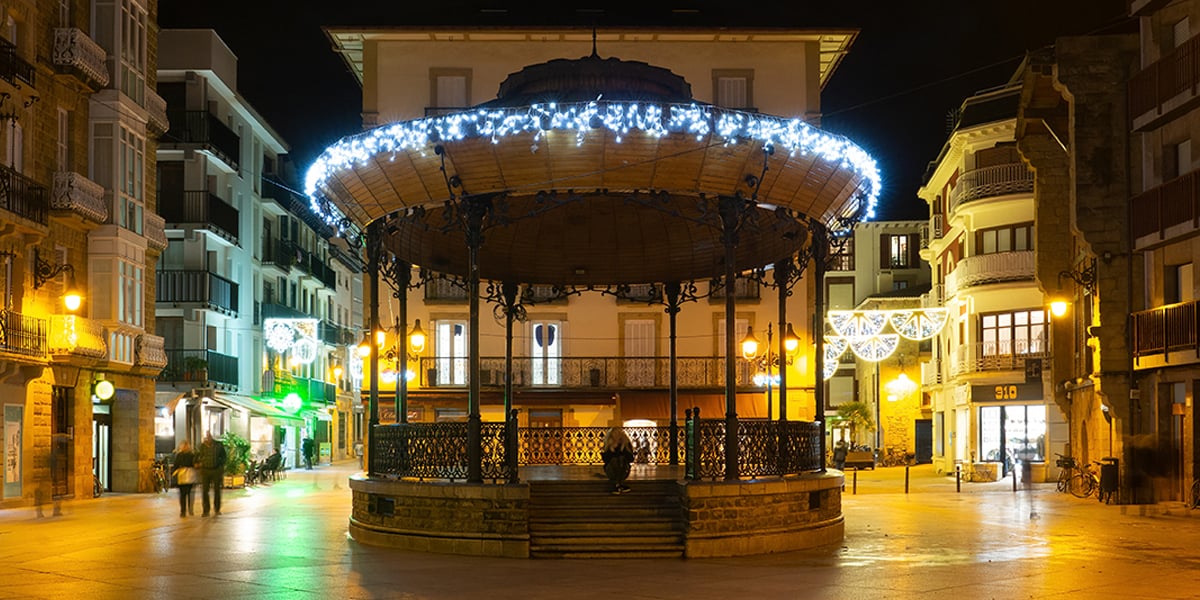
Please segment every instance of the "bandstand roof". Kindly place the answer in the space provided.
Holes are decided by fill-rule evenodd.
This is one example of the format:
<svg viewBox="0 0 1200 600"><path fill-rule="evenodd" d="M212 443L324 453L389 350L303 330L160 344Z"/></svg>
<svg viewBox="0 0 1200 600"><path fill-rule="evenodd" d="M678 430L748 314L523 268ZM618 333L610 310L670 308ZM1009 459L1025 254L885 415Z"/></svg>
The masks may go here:
<svg viewBox="0 0 1200 600"><path fill-rule="evenodd" d="M467 276L466 241L453 200L466 196L492 198L480 256L480 277L491 280L579 285L683 281L712 278L724 273L724 248L717 201L721 197L741 197L749 207L739 231L735 262L739 270L759 267L794 254L807 244L807 220L840 229L850 220L871 216L880 183L874 160L852 143L796 120L723 109L686 100L687 82L660 68L593 56L571 61L555 61L525 68L500 87L510 94L462 113L386 125L343 140L328 149L308 173L307 187L315 210L336 227L360 231L375 220L386 219L384 243L399 259L444 273ZM644 81L613 87L613 74L620 72ZM560 89L558 102L544 98Z"/></svg>

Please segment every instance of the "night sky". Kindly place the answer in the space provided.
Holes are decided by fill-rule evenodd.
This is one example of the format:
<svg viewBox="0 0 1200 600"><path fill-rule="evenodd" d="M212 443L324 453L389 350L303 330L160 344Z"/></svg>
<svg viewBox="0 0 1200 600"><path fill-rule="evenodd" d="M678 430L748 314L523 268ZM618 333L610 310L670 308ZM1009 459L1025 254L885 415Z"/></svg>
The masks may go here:
<svg viewBox="0 0 1200 600"><path fill-rule="evenodd" d="M819 2L788 0L746 11L747 4L706 2L644 3L635 11L611 2L556 7L548 12L525 3L435 2L292 0L159 0L159 23L162 28L214 28L239 59L239 91L288 143L301 174L325 147L360 130L360 87L321 30L321 25L594 25L656 25L846 27L861 29L860 35L822 93L823 129L845 135L869 151L878 160L885 184L878 215L879 219L924 219L928 208L915 194L929 162L937 157L947 133L947 115L973 92L1003 84L1012 76L1025 52L1051 44L1057 36L1136 30L1135 22L1127 17L1127 0L850 0Z"/></svg>

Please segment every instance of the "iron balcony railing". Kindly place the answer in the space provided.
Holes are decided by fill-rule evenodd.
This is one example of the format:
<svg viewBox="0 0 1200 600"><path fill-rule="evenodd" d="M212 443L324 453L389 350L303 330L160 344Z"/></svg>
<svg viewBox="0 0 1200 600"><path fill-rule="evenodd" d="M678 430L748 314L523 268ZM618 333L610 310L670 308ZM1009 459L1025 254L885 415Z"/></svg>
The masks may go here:
<svg viewBox="0 0 1200 600"><path fill-rule="evenodd" d="M1051 354L1045 342L1041 340L1007 340L998 342L983 342L961 345L955 349L954 361L951 366L954 375L980 372L1009 371L1025 370L1026 361L1050 358Z"/></svg>
<svg viewBox="0 0 1200 600"><path fill-rule="evenodd" d="M1183 94L1190 94L1194 97L1195 86L1200 80L1200 36L1195 36L1165 54L1158 60L1130 78L1128 85L1129 114L1131 121L1151 111L1160 112L1167 102Z"/></svg>
<svg viewBox="0 0 1200 600"><path fill-rule="evenodd" d="M204 190L191 191L175 190L161 190L159 197L159 211L166 223L179 227L186 225L216 230L236 243L240 238L239 211L214 194Z"/></svg>
<svg viewBox="0 0 1200 600"><path fill-rule="evenodd" d="M213 114L205 110L167 112L169 128L165 138L176 143L202 145L235 168L240 163L240 141L236 133Z"/></svg>
<svg viewBox="0 0 1200 600"><path fill-rule="evenodd" d="M299 260L299 256L293 244L287 240L273 239L268 239L263 241L263 248L262 263L275 265L286 271L296 264Z"/></svg>
<svg viewBox="0 0 1200 600"><path fill-rule="evenodd" d="M109 208L104 198L104 188L81 174L69 171L59 171L54 173L51 201L51 209L70 211L84 218L97 223L104 223L108 221Z"/></svg>
<svg viewBox="0 0 1200 600"><path fill-rule="evenodd" d="M321 320L319 328L319 336L322 342L331 345L350 345L356 342L353 332L349 329L340 326L326 320Z"/></svg>
<svg viewBox="0 0 1200 600"><path fill-rule="evenodd" d="M1032 193L1034 181L1033 172L1023 163L1011 163L975 169L964 173L950 195L950 212L955 212L960 205L978 199L1018 193Z"/></svg>
<svg viewBox="0 0 1200 600"><path fill-rule="evenodd" d="M292 319L306 319L315 318L299 310L277 303L269 299L262 302L261 313L264 320L269 318Z"/></svg>
<svg viewBox="0 0 1200 600"><path fill-rule="evenodd" d="M542 465L595 466L603 464L602 456L608 427L517 427L513 417L506 423L482 423L482 473L484 480L507 481L515 478L518 466ZM466 480L468 472L467 423L407 423L378 425L372 429L369 471L373 475L422 479ZM738 421L738 475L753 477L781 476L820 471L822 467L820 453L821 423L798 421ZM697 409L687 409L688 418L678 431L676 455L684 459L688 479L719 479L725 476L725 419L701 420ZM633 445L636 464L669 465L672 454L669 427L624 427Z"/></svg>
<svg viewBox="0 0 1200 600"><path fill-rule="evenodd" d="M234 386L238 385L238 369L237 358L204 349L165 349L166 365L158 376L158 381L196 383L200 387L207 383L214 382Z"/></svg>
<svg viewBox="0 0 1200 600"><path fill-rule="evenodd" d="M939 385L943 383L942 364L941 359L934 359L928 362L921 363L921 383L925 385Z"/></svg>
<svg viewBox="0 0 1200 600"><path fill-rule="evenodd" d="M81 81L98 89L106 87L110 78L106 63L107 54L100 45L80 29L72 28L56 28L52 58L53 63L63 71L79 76Z"/></svg>
<svg viewBox="0 0 1200 600"><path fill-rule="evenodd" d="M736 278L733 286L735 299L742 300L756 300L760 299L760 287L757 281L743 278ZM709 298L710 303L723 302L728 292L726 286L722 286L713 291Z"/></svg>
<svg viewBox="0 0 1200 600"><path fill-rule="evenodd" d="M1193 230L1200 226L1200 172L1192 171L1148 190L1134 197L1129 204L1133 238L1137 239L1144 236L1156 234L1159 240L1164 239L1168 228L1188 222Z"/></svg>
<svg viewBox="0 0 1200 600"><path fill-rule="evenodd" d="M157 270L156 275L156 302L172 304L202 304L209 308L233 314L238 312L238 284L211 272L202 270Z"/></svg>
<svg viewBox="0 0 1200 600"><path fill-rule="evenodd" d="M447 278L436 278L428 281L422 286L424 289L424 300L438 302L436 301L465 302L467 298L467 291L465 287L461 285L456 285L457 281Z"/></svg>
<svg viewBox="0 0 1200 600"><path fill-rule="evenodd" d="M577 357L547 358L513 357L513 384L521 388L627 389L632 388L662 389L669 386L670 362L669 357ZM677 380L680 388L722 388L725 380L725 363L723 357L679 357L677 361ZM425 387L462 387L468 384L468 357L421 357L418 383ZM504 385L505 359L501 357L481 357L480 384L486 386ZM739 358L736 362L736 386L755 387L753 380L757 367Z"/></svg>
<svg viewBox="0 0 1200 600"><path fill-rule="evenodd" d="M24 315L15 311L0 309L0 352L39 358L46 358L48 349L47 320Z"/></svg>
<svg viewBox="0 0 1200 600"><path fill-rule="evenodd" d="M100 322L74 315L51 315L47 345L50 356L77 357L96 359L107 355L106 337L104 328Z"/></svg>
<svg viewBox="0 0 1200 600"><path fill-rule="evenodd" d="M320 380L292 376L289 382L281 383L277 377L273 393L277 397L283 397L292 392L296 392L311 404L336 404L337 398L337 385Z"/></svg>
<svg viewBox="0 0 1200 600"><path fill-rule="evenodd" d="M1197 300L1158 307L1133 314L1133 352L1135 357L1185 350L1200 350L1197 342L1200 338L1197 327Z"/></svg>
<svg viewBox="0 0 1200 600"><path fill-rule="evenodd" d="M33 65L23 59L18 55L17 48L13 43L4 38L0 38L0 78L19 87L22 82L28 84L31 88L35 87L35 69Z"/></svg>
<svg viewBox="0 0 1200 600"><path fill-rule="evenodd" d="M9 167L0 165L0 209L7 210L42 225L48 225L49 205L49 193L47 188Z"/></svg>

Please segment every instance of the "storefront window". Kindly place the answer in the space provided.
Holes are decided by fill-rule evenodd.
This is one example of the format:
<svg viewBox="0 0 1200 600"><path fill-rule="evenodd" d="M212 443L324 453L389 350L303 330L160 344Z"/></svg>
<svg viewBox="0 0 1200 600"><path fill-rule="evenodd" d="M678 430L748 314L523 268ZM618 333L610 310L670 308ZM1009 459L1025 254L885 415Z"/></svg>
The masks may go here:
<svg viewBox="0 0 1200 600"><path fill-rule="evenodd" d="M989 406L980 408L979 455L984 462L1004 462L1011 465L1014 459L1024 461L1041 462L1045 460L1046 409L1044 405L1032 405Z"/></svg>

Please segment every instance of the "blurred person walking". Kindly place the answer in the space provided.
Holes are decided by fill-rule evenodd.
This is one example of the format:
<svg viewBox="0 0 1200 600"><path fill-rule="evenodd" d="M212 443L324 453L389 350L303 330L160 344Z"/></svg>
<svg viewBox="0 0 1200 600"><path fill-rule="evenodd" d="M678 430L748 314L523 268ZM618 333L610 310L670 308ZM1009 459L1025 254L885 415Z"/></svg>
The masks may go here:
<svg viewBox="0 0 1200 600"><path fill-rule="evenodd" d="M199 480L199 474L195 466L196 456L190 443L184 440L176 451L173 461L173 474L179 490L180 516L185 517L189 515L194 515L194 506L193 487Z"/></svg>
<svg viewBox="0 0 1200 600"><path fill-rule="evenodd" d="M210 513L210 487L213 493L211 506L215 511L216 516L221 516L221 499L224 476L224 469L227 458L226 450L221 442L213 438L211 432L206 432L205 437L199 448L198 456L202 482L202 516L208 517Z"/></svg>

